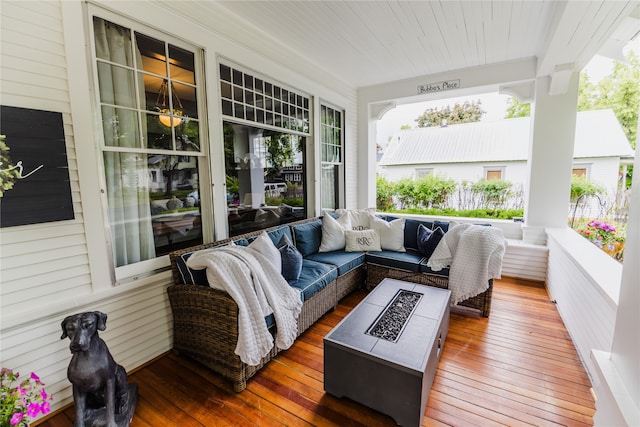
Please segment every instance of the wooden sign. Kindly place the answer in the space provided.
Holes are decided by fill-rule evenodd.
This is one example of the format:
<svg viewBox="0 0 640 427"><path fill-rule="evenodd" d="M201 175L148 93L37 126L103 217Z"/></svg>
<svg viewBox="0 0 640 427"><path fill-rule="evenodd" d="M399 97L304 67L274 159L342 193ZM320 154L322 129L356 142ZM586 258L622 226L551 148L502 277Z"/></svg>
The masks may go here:
<svg viewBox="0 0 640 427"><path fill-rule="evenodd" d="M3 190L0 199L0 227L5 227L74 219L74 215L66 150L62 113L27 109L14 107L0 106L0 134L6 137L1 151L0 180Z"/></svg>
<svg viewBox="0 0 640 427"><path fill-rule="evenodd" d="M425 85L418 85L418 94L423 94L444 91L449 90L456 89L460 88L460 79L456 80L451 80L434 83L430 83Z"/></svg>

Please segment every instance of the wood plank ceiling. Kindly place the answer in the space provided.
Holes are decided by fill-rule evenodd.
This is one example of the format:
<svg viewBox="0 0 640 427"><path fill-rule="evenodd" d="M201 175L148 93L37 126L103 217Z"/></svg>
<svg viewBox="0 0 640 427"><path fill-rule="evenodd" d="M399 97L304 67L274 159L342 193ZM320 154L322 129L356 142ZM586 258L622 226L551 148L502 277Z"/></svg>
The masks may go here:
<svg viewBox="0 0 640 427"><path fill-rule="evenodd" d="M423 75L535 57L538 61L538 75L551 75L557 66L567 66L578 72L620 28L629 15L639 17L637 1L424 1L233 1L225 0L206 7L221 7L265 35L259 42L268 51L273 47L268 44L280 45L356 87L368 86ZM639 19L633 19L630 28L622 37L628 39L640 30ZM206 22L214 13L194 15L192 10L190 17Z"/></svg>

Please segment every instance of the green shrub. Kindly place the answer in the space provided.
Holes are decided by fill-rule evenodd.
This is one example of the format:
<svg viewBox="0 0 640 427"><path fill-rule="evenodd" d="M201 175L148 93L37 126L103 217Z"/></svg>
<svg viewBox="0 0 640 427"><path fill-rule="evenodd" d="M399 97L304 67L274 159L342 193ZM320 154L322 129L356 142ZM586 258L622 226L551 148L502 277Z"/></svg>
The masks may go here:
<svg viewBox="0 0 640 427"><path fill-rule="evenodd" d="M448 179L442 176L434 175L429 175L416 181L414 192L414 201L416 206L421 206L426 208L443 207L447 201L448 197L453 194L456 188L456 182L452 179Z"/></svg>
<svg viewBox="0 0 640 427"><path fill-rule="evenodd" d="M384 211L393 208L393 201L392 197L393 193L393 184L383 177L379 175L376 175L376 209Z"/></svg>
<svg viewBox="0 0 640 427"><path fill-rule="evenodd" d="M475 194L480 196L482 200L481 205L486 208L492 207L495 208L505 205L509 198L513 196L511 191L512 183L502 180L492 180L482 179L475 183L471 184L471 191Z"/></svg>
<svg viewBox="0 0 640 427"><path fill-rule="evenodd" d="M576 203L579 198L582 197L605 196L607 191L601 186L588 180L584 177L572 176L570 195L571 202Z"/></svg>

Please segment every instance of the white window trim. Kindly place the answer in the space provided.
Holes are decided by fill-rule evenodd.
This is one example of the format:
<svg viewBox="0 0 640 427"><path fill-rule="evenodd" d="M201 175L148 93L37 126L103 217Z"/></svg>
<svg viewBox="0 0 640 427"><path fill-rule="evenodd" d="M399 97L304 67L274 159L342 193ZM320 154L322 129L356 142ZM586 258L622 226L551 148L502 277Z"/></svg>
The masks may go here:
<svg viewBox="0 0 640 427"><path fill-rule="evenodd" d="M484 166L483 169L483 177L484 179L488 179L487 174L490 172L496 171L500 171L501 175L500 180L505 180L506 179L505 174L506 170L506 166Z"/></svg>
<svg viewBox="0 0 640 427"><path fill-rule="evenodd" d="M175 45L194 52L196 56L196 71L204 83L206 76L203 63L205 54L200 54L201 48L196 43L188 44L168 33L156 30L148 24L133 20L95 5L77 2L62 2L62 11L65 21L79 23L69 32L65 32L65 45L68 62L68 77L74 84L68 86L76 141L95 141L90 144L76 143L76 153L78 160L78 170L90 269L94 290L107 289L115 285L146 277L170 266L169 256L165 255L123 267L115 267L110 234L102 149L102 134L97 87L95 50L92 26L92 16L99 16L151 36L156 36ZM207 163L209 150L206 106L207 96L202 83L198 87L198 115L201 124L201 152L186 152L185 155L197 156ZM201 200L211 200L210 187L209 165L205 164L201 169ZM207 234L213 235L213 211L201 210L204 242L212 239ZM88 97L86 87L92 88Z"/></svg>
<svg viewBox="0 0 640 427"><path fill-rule="evenodd" d="M434 168L432 167L416 167L418 168L414 168L414 177L416 180L434 174Z"/></svg>
<svg viewBox="0 0 640 427"><path fill-rule="evenodd" d="M339 188L338 200L338 204L337 208L344 208L346 199L346 170L345 166L346 150L346 109L335 104L319 98L317 110L318 114L314 116L314 120L317 120L317 125L314 127L318 130L317 134L318 148L315 153L318 164L318 171L320 171L323 163L335 165L339 165L339 180L338 184ZM330 108L341 113L341 159L340 163L323 162L322 157L322 138L321 134L322 130L321 115L322 106ZM318 186L317 190L318 198L317 204L322 210L321 179L317 179Z"/></svg>
<svg viewBox="0 0 640 427"><path fill-rule="evenodd" d="M574 169L585 169L585 177L587 180L591 178L591 175L592 163L576 163L572 164L572 173Z"/></svg>

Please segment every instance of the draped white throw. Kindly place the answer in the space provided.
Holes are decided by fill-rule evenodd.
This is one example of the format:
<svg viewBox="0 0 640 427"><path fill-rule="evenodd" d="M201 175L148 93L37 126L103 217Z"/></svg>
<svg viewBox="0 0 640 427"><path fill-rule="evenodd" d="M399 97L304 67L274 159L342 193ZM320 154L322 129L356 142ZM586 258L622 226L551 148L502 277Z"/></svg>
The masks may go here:
<svg viewBox="0 0 640 427"><path fill-rule="evenodd" d="M290 286L265 256L252 248L240 246L226 246L209 250L197 251L187 261L187 266L196 269L206 268L206 272L209 283L225 290L234 300L238 306L238 340L235 352L243 362L253 366L258 365L263 357L273 348L273 338L267 328L264 316L273 311L276 325L275 345L281 349L290 348L297 336L297 319L301 311L302 303L300 291Z"/></svg>
<svg viewBox="0 0 640 427"><path fill-rule="evenodd" d="M451 305L453 305L475 296L487 290L489 279L501 278L502 261L506 247L506 243L501 228L467 224L458 224L450 229L444 236L429 259L427 264L434 272L450 266L449 279L449 288L452 293Z"/></svg>

